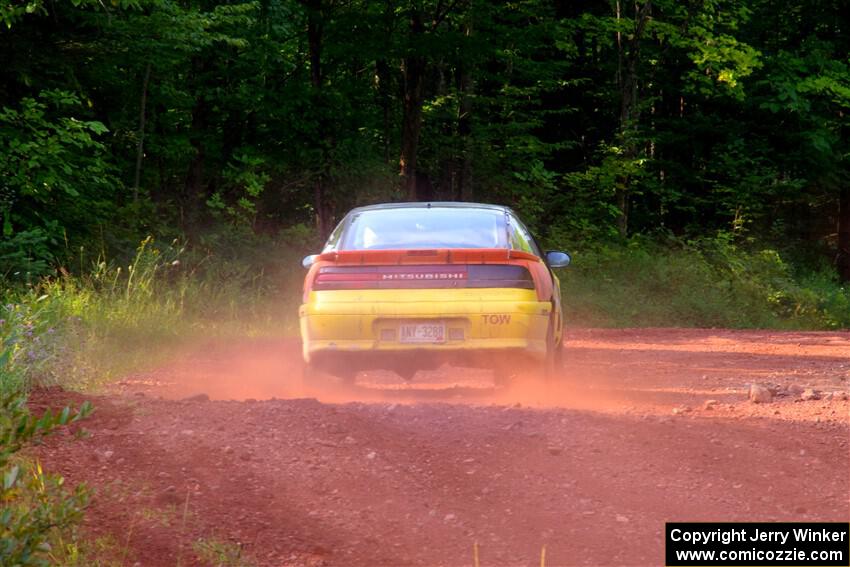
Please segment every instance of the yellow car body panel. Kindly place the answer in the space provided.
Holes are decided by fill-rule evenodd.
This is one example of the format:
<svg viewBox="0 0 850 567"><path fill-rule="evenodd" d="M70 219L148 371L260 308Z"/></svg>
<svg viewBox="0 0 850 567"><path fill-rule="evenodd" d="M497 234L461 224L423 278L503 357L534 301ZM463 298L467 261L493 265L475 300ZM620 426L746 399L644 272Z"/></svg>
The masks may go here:
<svg viewBox="0 0 850 567"><path fill-rule="evenodd" d="M304 360L309 362L320 352L458 351L519 350L535 358L544 358L547 346L547 337L553 305L551 301L540 301L535 290L509 288L461 289L382 289L310 291L299 311ZM445 324L446 335L442 342L408 343L399 341L399 327L404 324L436 322Z"/></svg>

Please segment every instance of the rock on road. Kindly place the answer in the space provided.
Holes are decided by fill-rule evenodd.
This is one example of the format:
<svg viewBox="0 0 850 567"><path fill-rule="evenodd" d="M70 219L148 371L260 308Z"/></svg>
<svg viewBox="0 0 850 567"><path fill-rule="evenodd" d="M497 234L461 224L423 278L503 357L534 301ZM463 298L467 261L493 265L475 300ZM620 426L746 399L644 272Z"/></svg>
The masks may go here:
<svg viewBox="0 0 850 567"><path fill-rule="evenodd" d="M241 554L240 564L266 566L471 565L473 544L478 543L481 566L539 565L541 548L546 547L546 565L662 565L664 521L849 521L850 513L850 333L794 333L672 329L586 330L569 333L565 374L553 388L528 377L505 389L494 389L487 373L456 368L421 374L407 387L389 373L360 374L358 387L299 385L298 340L250 341L235 345L204 345L164 368L124 379L107 394L92 397L98 411L81 425L90 434L77 440L69 429L34 450L46 468L64 475L69 483L85 482L95 491L83 533L115 542L110 552L141 566L206 565L198 542L217 542ZM50 390L33 395L33 409L82 400L82 395ZM753 382L772 391L769 403L751 403L747 395ZM801 400L800 391L816 391L818 399Z"/></svg>

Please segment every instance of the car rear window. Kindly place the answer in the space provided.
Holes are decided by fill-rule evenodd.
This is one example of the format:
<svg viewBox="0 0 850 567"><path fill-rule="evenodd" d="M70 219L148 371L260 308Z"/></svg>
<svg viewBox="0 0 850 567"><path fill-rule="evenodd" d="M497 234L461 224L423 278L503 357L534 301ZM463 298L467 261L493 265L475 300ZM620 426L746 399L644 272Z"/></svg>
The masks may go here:
<svg viewBox="0 0 850 567"><path fill-rule="evenodd" d="M505 212L495 210L460 208L423 207L406 209L394 208L364 211L354 214L343 233L339 250L418 249L445 248L508 248Z"/></svg>

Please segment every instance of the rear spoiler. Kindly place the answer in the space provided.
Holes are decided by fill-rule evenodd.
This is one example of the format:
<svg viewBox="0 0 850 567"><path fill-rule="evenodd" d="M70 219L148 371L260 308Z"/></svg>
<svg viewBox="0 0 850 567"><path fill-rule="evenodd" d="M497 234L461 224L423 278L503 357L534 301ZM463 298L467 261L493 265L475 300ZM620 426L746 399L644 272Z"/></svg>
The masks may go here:
<svg viewBox="0 0 850 567"><path fill-rule="evenodd" d="M400 250L348 250L322 253L316 258L316 262L327 262L339 265L370 265L445 264L479 264L502 263L514 260L541 261L536 255L522 251L500 248L475 248L471 249L422 249Z"/></svg>

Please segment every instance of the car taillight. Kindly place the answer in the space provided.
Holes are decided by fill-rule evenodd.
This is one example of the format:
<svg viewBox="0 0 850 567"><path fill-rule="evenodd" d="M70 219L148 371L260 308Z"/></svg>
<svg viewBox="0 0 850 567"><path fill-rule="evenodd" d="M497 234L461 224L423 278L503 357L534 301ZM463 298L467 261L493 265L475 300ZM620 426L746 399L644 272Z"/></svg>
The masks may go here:
<svg viewBox="0 0 850 567"><path fill-rule="evenodd" d="M357 272L353 270L347 270L338 273L336 268L322 268L316 276L313 285L314 290L362 289L368 289L378 287L375 285L379 280L379 274L372 272Z"/></svg>
<svg viewBox="0 0 850 567"><path fill-rule="evenodd" d="M483 265L469 265L469 285L466 287L485 288L512 288L535 289L535 285L531 275L526 267L517 265L500 265L487 264Z"/></svg>

